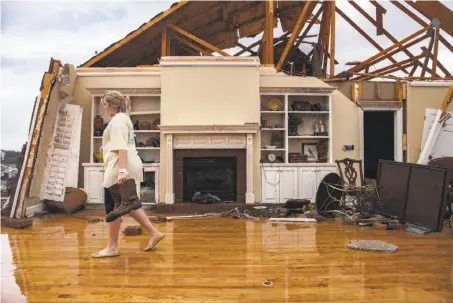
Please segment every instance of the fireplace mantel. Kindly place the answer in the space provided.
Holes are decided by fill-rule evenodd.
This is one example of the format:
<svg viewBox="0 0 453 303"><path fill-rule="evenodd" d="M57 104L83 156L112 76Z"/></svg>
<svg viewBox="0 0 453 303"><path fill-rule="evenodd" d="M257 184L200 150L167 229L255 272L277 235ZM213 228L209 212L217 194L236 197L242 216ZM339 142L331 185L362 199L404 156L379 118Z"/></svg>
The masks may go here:
<svg viewBox="0 0 453 303"><path fill-rule="evenodd" d="M212 134L216 133L220 134L224 133L233 134L235 133L240 134L253 134L257 133L259 129L259 125L252 124L250 125L159 125L162 134Z"/></svg>
<svg viewBox="0 0 453 303"><path fill-rule="evenodd" d="M246 203L250 204L254 203L253 182L253 164L254 160L253 153L253 138L259 131L259 124L251 124L249 125L159 125L161 132L166 138L162 141L166 143L166 167L167 173L165 201L166 204L173 204L175 200L174 185L174 149L245 149L246 153Z"/></svg>

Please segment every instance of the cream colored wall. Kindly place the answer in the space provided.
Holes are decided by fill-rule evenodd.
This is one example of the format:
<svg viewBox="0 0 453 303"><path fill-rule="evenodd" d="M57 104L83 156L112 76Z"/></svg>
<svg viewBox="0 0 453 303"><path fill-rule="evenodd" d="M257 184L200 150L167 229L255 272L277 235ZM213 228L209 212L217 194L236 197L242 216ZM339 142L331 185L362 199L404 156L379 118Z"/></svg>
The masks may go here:
<svg viewBox="0 0 453 303"><path fill-rule="evenodd" d="M360 159L360 125L359 118L361 109L353 102L338 90L335 90L332 95L332 132L331 136L332 140L332 148L333 160L336 160L345 158ZM343 145L350 145L354 145L354 151L343 151Z"/></svg>
<svg viewBox="0 0 453 303"><path fill-rule="evenodd" d="M207 66L193 66L187 67L161 66L161 75L162 90L161 97L161 125L244 125L244 123L260 123L259 70L255 67ZM261 201L260 154L260 135L256 134L254 144L254 187L255 201ZM161 189L160 194L162 202L165 198L167 172L165 164L166 158L166 138L161 138Z"/></svg>
<svg viewBox="0 0 453 303"><path fill-rule="evenodd" d="M415 163L418 159L421 148L421 141L423 132L425 112L427 108L439 109L449 87L417 87L408 85L407 94L407 141L408 145L407 156L407 162ZM451 111L452 106L450 106Z"/></svg>

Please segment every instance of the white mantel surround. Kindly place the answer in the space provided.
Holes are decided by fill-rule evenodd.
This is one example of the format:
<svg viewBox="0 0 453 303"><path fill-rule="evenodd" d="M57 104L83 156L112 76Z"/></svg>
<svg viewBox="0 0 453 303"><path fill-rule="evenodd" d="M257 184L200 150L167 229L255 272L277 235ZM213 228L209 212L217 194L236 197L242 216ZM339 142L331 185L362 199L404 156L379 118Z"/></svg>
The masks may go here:
<svg viewBox="0 0 453 303"><path fill-rule="evenodd" d="M174 164L173 153L174 149L246 149L246 204L255 204L253 182L254 178L253 174L254 164L253 140L259 129L259 125L255 124L249 125L212 125L208 126L196 125L159 125L160 129L166 143L166 175L165 204L174 204L175 199L174 186Z"/></svg>

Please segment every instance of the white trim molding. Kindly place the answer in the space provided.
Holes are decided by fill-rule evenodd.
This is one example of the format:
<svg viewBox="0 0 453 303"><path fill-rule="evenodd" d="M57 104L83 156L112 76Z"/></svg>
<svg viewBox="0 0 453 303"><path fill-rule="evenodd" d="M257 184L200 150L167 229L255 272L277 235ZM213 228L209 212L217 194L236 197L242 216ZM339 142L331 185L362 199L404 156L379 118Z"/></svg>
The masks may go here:
<svg viewBox="0 0 453 303"><path fill-rule="evenodd" d="M453 81L435 81L431 82L427 81L413 81L415 82L410 82L409 85L415 87L446 87L451 86L453 85Z"/></svg>
<svg viewBox="0 0 453 303"><path fill-rule="evenodd" d="M360 109L359 115L360 137L360 158L363 162L364 160L364 111L394 111L394 153L395 161L402 162L403 160L403 107L367 107L365 106Z"/></svg>
<svg viewBox="0 0 453 303"><path fill-rule="evenodd" d="M25 216L28 218L33 217L36 213L41 212L42 212L46 209L45 208L44 202L40 201L39 204L32 206L26 208L26 212Z"/></svg>
<svg viewBox="0 0 453 303"><path fill-rule="evenodd" d="M179 56L178 57L172 56L169 56L160 58L160 66L224 66L231 66L254 67L260 67L260 61L258 57L232 57L234 56L227 57L213 56L209 57Z"/></svg>

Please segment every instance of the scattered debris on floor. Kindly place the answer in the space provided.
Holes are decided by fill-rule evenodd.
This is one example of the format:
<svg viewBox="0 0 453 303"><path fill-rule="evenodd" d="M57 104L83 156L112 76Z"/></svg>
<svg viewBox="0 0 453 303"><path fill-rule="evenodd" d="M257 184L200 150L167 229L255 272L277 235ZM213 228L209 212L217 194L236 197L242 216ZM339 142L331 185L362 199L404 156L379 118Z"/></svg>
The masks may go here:
<svg viewBox="0 0 453 303"><path fill-rule="evenodd" d="M169 221L168 218L167 218L163 216L150 216L149 219L152 223L160 223Z"/></svg>
<svg viewBox="0 0 453 303"><path fill-rule="evenodd" d="M209 193L203 194L199 193L201 192L196 192L192 198L192 202L205 204L209 204L218 202L222 202L222 200L216 196Z"/></svg>
<svg viewBox="0 0 453 303"><path fill-rule="evenodd" d="M387 243L383 241L377 240L351 240L347 247L354 250L368 251L371 252L393 253L397 251L399 247L395 245Z"/></svg>
<svg viewBox="0 0 453 303"><path fill-rule="evenodd" d="M134 236L141 235L142 233L142 227L140 226L128 226L124 229L123 234L126 236Z"/></svg>
<svg viewBox="0 0 453 303"><path fill-rule="evenodd" d="M277 222L317 222L317 220L313 218L271 218L268 220L272 221Z"/></svg>
<svg viewBox="0 0 453 303"><path fill-rule="evenodd" d="M29 218L23 218L19 219L15 218L1 217L1 227L10 228L16 228L21 229L31 227L33 224L33 219Z"/></svg>
<svg viewBox="0 0 453 303"><path fill-rule="evenodd" d="M409 227L405 230L408 232L419 234L423 235L428 233L433 232L433 230L428 228L426 228L422 226L413 226Z"/></svg>

